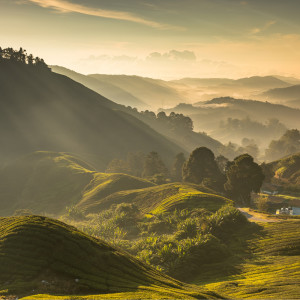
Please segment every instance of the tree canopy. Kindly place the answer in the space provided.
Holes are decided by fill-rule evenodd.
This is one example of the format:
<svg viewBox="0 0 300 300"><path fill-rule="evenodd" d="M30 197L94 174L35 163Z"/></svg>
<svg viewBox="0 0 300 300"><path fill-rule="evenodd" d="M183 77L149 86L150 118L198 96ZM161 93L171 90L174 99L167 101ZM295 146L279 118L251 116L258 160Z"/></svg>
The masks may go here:
<svg viewBox="0 0 300 300"><path fill-rule="evenodd" d="M251 192L259 192L265 177L262 169L258 164L254 162L253 157L248 154L244 154L237 157L231 162L229 163L226 175L227 180L224 186L225 190L230 198L238 202L245 204L250 205L251 197Z"/></svg>
<svg viewBox="0 0 300 300"><path fill-rule="evenodd" d="M214 187L217 188L218 184L222 181L222 177L223 177L215 159L214 153L209 149L205 147L199 147L194 150L190 155L188 161L184 164L183 171L183 180L187 182L195 183L196 184L200 184L204 182L214 182Z"/></svg>
<svg viewBox="0 0 300 300"><path fill-rule="evenodd" d="M3 64L7 63L14 64L33 66L39 68L39 69L50 70L50 69L43 59L38 57L35 57L31 54L27 54L27 52L25 49L21 48L18 50L13 50L15 49L9 47L2 49L0 46L0 63Z"/></svg>

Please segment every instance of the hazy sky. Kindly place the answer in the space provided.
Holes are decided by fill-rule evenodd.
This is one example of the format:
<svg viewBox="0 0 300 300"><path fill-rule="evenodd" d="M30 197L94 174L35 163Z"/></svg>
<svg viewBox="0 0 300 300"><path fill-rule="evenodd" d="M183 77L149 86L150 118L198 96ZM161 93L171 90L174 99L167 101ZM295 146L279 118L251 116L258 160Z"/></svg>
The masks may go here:
<svg viewBox="0 0 300 300"><path fill-rule="evenodd" d="M61 65L83 73L135 74L159 78L204 77L228 77L233 78L246 76L275 74L296 76L300 77L300 0L124 0L0 0L0 36L1 46L23 47L35 55L43 57L48 64Z"/></svg>

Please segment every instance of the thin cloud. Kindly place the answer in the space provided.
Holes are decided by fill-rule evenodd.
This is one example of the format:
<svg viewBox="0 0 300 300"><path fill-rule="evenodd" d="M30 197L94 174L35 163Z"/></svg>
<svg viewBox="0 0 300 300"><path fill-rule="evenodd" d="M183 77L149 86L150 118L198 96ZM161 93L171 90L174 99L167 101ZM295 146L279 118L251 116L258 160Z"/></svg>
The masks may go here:
<svg viewBox="0 0 300 300"><path fill-rule="evenodd" d="M276 21L270 21L266 23L263 27L260 28L256 27L258 28L254 28L251 30L251 34L257 34L262 32L266 30L273 25L277 23Z"/></svg>
<svg viewBox="0 0 300 300"><path fill-rule="evenodd" d="M182 28L160 23L154 21L148 20L130 13L126 12L106 10L101 9L97 8L93 8L82 5L69 2L65 0L26 0L28 4L30 2L45 8L49 8L53 9L62 13L78 13L98 17L113 19L133 22L145 25L151 27L161 29L170 29L185 30Z"/></svg>

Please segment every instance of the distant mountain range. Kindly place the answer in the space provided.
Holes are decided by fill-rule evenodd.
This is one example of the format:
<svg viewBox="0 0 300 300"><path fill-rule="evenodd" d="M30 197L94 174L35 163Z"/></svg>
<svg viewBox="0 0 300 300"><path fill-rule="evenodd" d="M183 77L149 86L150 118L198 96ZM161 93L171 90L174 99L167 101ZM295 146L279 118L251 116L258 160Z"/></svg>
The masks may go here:
<svg viewBox="0 0 300 300"><path fill-rule="evenodd" d="M67 76L115 102L127 106L131 106L140 109L150 109L167 106L172 106L177 103L184 101L184 99L176 90L172 88L164 81L136 76L118 75L105 75L101 74L83 75L62 67L56 66L51 66L53 72L55 72Z"/></svg>
<svg viewBox="0 0 300 300"><path fill-rule="evenodd" d="M294 107L300 108L300 84L296 85L295 85L284 88L279 88L271 89L265 92L258 95L259 99L266 100L274 102L275 101Z"/></svg>
<svg viewBox="0 0 300 300"><path fill-rule="evenodd" d="M260 122L264 124L275 118L285 125L288 128L300 128L300 110L283 105L253 100L236 99L229 97L223 97L217 98L208 101L195 103L194 105L188 104L181 104L173 108L164 111L168 113L173 111L177 113L182 113L189 116L193 121L195 126L195 130L205 131L214 138L217 139L224 143L229 141L233 141L234 137L229 135L229 137L222 139L219 134L215 135L218 132L223 130L221 123L223 121L227 121L228 118L237 119L241 119L250 118L251 120ZM270 136L265 136L261 141L266 145L271 141L272 137ZM256 134L259 136L260 132Z"/></svg>
<svg viewBox="0 0 300 300"><path fill-rule="evenodd" d="M192 103L202 101L210 100L217 97L223 97L227 96L254 99L260 94L275 88L286 88L296 84L300 84L300 80L292 77L276 76L256 76L234 80L226 78L186 78L168 81L136 76L95 74L87 75L83 75L62 67L56 66L51 66L52 70L57 73L65 75L95 91L117 103L127 106L135 107L141 110L149 109L154 110L161 108L165 109L176 106L180 103Z"/></svg>

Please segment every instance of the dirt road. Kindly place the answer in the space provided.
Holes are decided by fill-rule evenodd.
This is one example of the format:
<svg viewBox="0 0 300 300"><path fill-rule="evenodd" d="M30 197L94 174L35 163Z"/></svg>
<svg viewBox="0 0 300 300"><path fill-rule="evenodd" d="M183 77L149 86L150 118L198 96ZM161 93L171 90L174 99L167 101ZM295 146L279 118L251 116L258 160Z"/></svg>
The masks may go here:
<svg viewBox="0 0 300 300"><path fill-rule="evenodd" d="M264 214L251 211L250 210L249 208L236 208L238 209L247 217L250 222L278 222L278 220L277 219L273 219L266 217L268 216Z"/></svg>

